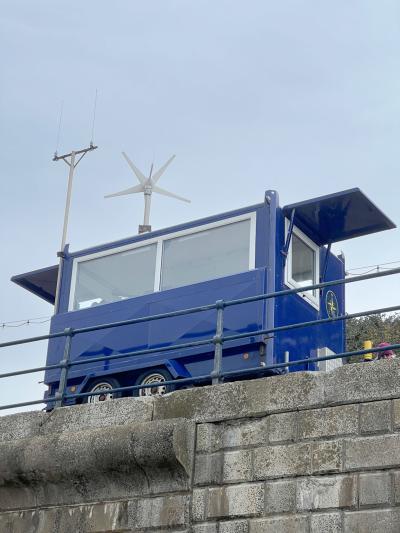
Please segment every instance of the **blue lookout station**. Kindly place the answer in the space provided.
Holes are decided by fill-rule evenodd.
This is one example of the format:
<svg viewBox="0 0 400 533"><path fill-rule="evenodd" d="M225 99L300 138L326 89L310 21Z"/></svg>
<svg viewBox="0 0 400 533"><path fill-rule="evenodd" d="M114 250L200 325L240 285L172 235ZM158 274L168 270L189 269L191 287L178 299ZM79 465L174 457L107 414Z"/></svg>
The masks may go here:
<svg viewBox="0 0 400 533"><path fill-rule="evenodd" d="M215 308L192 313L178 314L162 320L146 320L121 327L112 327L112 323L171 312L290 289L301 289L296 294L233 305L225 308L222 334L237 338L224 341L222 363L223 371L257 368L279 363L345 351L345 321L326 322L313 327L305 327L262 335L257 332L291 324L336 317L345 313L345 285L301 291L302 287L345 277L344 257L331 252L333 243L394 228L395 224L356 188L280 207L276 191L266 191L263 203L199 220L74 252L65 247L57 310L51 321L50 333L107 324L108 327L82 333L74 339L70 356L71 362L86 361L70 367L66 386L69 393L104 391L104 394L69 400L65 403L103 400L113 396L107 390L139 384L158 383L155 387L141 389L134 394L146 395L171 391L172 385L162 386L161 382L209 374L213 367L214 345L201 343L215 334ZM55 305L58 265L12 277L12 281L50 303ZM62 358L66 337L50 338L46 365L58 364ZM49 397L53 397L59 386L61 368L46 370L45 377ZM325 361L318 369L315 363L299 365L296 370L327 370L332 362Z"/></svg>

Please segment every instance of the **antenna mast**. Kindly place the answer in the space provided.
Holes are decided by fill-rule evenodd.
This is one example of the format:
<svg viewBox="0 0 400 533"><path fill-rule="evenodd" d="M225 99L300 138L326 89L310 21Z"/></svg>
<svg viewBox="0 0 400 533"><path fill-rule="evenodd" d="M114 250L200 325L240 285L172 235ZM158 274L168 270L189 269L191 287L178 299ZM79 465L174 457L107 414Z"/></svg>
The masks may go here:
<svg viewBox="0 0 400 533"><path fill-rule="evenodd" d="M86 148L68 153L60 156L55 152L53 159L53 161L63 160L69 167L67 194L64 215L63 230L62 235L60 252L57 254L60 259L55 300L55 312L58 312L59 302L59 294L63 263L67 234L69 216L72 190L72 186L75 169L79 163L87 153L98 148L91 142L88 148ZM79 159L75 159L77 155Z"/></svg>

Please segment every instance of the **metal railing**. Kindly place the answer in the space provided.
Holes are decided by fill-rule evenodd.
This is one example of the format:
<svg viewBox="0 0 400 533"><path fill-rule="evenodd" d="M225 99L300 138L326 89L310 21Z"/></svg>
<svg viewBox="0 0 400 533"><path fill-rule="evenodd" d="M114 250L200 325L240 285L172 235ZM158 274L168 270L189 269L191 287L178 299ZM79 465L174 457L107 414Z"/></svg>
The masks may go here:
<svg viewBox="0 0 400 533"><path fill-rule="evenodd" d="M382 348L372 348L318 357L300 359L251 368L223 372L223 346L225 342L297 329L384 313L400 311L400 305L303 322L243 333L224 335L224 313L227 308L248 303L277 298L329 287L400 274L400 267L390 270L361 275L350 278L318 283L297 288L257 295L229 301L219 300L214 303L181 310L75 329L67 327L64 331L1 343L0 349L30 343L64 337L66 338L62 360L56 364L0 374L0 379L50 370L61 369L59 387L54 396L31 401L4 405L0 406L0 410L29 406L44 403L59 407L63 406L66 400L83 399L90 396L103 395L104 391L96 391L67 394L67 383L70 369L74 366L118 359L134 356L159 353L214 344L214 364L212 373L193 377L183 378L157 383L135 385L110 389L106 393L125 393L147 388L154 388L159 386L200 384L211 381L213 385L227 379L250 375L264 374L270 371L336 359L346 359L359 355L381 352ZM216 326L215 335L211 338L168 346L139 350L106 356L102 356L70 361L73 337L85 333L136 324L208 311L216 309ZM400 343L387 345L384 350L400 350Z"/></svg>

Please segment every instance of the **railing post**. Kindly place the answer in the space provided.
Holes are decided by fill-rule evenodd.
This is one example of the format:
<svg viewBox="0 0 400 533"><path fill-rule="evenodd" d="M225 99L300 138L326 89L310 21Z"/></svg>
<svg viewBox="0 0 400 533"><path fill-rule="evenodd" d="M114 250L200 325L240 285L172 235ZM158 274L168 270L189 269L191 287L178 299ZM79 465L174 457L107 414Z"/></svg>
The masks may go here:
<svg viewBox="0 0 400 533"><path fill-rule="evenodd" d="M224 320L224 310L225 304L223 300L218 300L216 303L217 314L216 333L213 338L213 342L215 346L214 355L214 367L211 373L213 385L220 383L220 378L222 367L223 340Z"/></svg>
<svg viewBox="0 0 400 533"><path fill-rule="evenodd" d="M72 339L74 332L72 328L65 328L64 332L66 336L66 340L64 350L63 358L60 362L61 368L61 372L59 386L58 390L55 394L56 401L55 403L55 407L62 407L66 390L67 381L69 369L69 365L71 349Z"/></svg>

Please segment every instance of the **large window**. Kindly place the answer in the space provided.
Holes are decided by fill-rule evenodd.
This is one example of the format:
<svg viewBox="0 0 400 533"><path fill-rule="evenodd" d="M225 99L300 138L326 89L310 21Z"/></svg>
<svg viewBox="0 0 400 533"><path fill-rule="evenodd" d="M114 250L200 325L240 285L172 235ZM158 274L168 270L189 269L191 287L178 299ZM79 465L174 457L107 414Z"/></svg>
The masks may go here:
<svg viewBox="0 0 400 533"><path fill-rule="evenodd" d="M155 291L164 290L243 272L254 267L255 245L255 214L251 213L220 222L214 223L152 239L145 244L135 244L82 257L74 259L69 310L76 310L144 295Z"/></svg>
<svg viewBox="0 0 400 533"><path fill-rule="evenodd" d="M298 288L319 283L319 247L304 234L298 228L294 227L290 243L286 265L285 276L285 283L291 287ZM319 309L319 303L318 290L314 289L315 290L298 293L302 296L311 304L315 307ZM288 220L286 226L288 232Z"/></svg>
<svg viewBox="0 0 400 533"><path fill-rule="evenodd" d="M73 309L80 309L142 295L152 292L154 288L154 281L157 245L155 244L138 248L93 259L79 262L77 267L75 291Z"/></svg>
<svg viewBox="0 0 400 533"><path fill-rule="evenodd" d="M162 266L161 289L168 289L242 272L249 269L250 224L250 220L234 223L204 231L164 241Z"/></svg>

